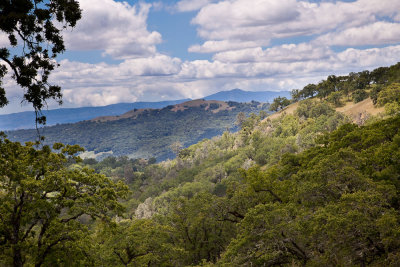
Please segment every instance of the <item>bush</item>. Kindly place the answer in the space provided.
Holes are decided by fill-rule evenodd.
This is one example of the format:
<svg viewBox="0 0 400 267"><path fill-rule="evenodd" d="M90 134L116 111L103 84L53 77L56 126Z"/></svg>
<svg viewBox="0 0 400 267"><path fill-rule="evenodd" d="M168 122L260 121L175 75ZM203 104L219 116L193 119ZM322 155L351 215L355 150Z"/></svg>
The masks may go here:
<svg viewBox="0 0 400 267"><path fill-rule="evenodd" d="M399 102L400 100L400 84L398 83L394 83L386 87L381 91L379 92L377 101L377 105L382 107L383 106L388 103Z"/></svg>
<svg viewBox="0 0 400 267"><path fill-rule="evenodd" d="M368 93L365 90L359 89L355 91L354 91L352 95L353 102L356 103L360 102L364 100L368 97Z"/></svg>
<svg viewBox="0 0 400 267"><path fill-rule="evenodd" d="M343 105L342 100L341 102L342 94L339 92L333 92L328 96L327 100L328 102L333 104L335 107L339 107Z"/></svg>
<svg viewBox="0 0 400 267"><path fill-rule="evenodd" d="M387 115L392 116L397 114L400 113L400 104L396 102L392 102L394 103L387 103L384 107L386 116Z"/></svg>

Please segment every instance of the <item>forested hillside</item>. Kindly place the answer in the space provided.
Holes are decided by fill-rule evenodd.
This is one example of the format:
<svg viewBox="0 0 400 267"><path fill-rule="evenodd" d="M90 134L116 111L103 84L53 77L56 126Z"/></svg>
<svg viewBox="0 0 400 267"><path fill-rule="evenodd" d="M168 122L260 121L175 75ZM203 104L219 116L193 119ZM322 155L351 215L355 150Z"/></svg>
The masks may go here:
<svg viewBox="0 0 400 267"><path fill-rule="evenodd" d="M32 143L22 146L2 138L0 144L0 159L4 201L1 212L7 220L2 220L0 228L4 236L0 243L0 249L4 251L0 263L9 266L17 252L29 264L55 265L130 266L397 266L400 260L400 106L397 66L384 68L382 73L392 73L388 79L368 82L364 88L351 91L336 90L324 96L314 97L299 101L291 114L283 112L278 116L268 118L253 113L240 121L238 132L225 131L222 135L203 140L184 149L176 148L177 158L155 164L154 160L132 159L125 157L111 157L99 162L92 159L81 161L73 156L80 147L55 144L53 154L47 146L37 150ZM384 106L384 112L375 116L367 115L356 121L344 114L336 111L330 95L339 92L339 102L351 101L357 90L361 90L379 106ZM24 219L18 221L17 238L11 221L19 216Z"/></svg>
<svg viewBox="0 0 400 267"><path fill-rule="evenodd" d="M244 103L196 100L176 105L171 105L161 109L136 109L119 116L101 117L86 121L70 124L63 124L43 128L40 132L45 138L45 144L51 144L57 142L73 145L78 144L88 150L96 153L105 152L112 153L117 156L126 155L136 158L148 158L155 157L159 160L175 157L169 146L177 141L186 147L207 138L222 134L227 129L235 131L236 127L235 123L237 115L242 112L247 115L253 112L258 114L262 109L266 115L269 106L258 102ZM38 131L32 129L7 132L9 139L22 142L36 140Z"/></svg>
<svg viewBox="0 0 400 267"><path fill-rule="evenodd" d="M110 115L108 116L119 115L133 109L152 108L162 108L166 106L181 103L191 99L182 99L180 100L154 102L145 102L123 103L114 104L105 106L95 107L67 108L48 110L43 110L42 112L45 117L46 115L46 125L48 126L66 123L72 123L85 120L89 120L95 117ZM24 112L0 115L0 130L4 131L20 129L31 129L35 128L35 113L33 110Z"/></svg>

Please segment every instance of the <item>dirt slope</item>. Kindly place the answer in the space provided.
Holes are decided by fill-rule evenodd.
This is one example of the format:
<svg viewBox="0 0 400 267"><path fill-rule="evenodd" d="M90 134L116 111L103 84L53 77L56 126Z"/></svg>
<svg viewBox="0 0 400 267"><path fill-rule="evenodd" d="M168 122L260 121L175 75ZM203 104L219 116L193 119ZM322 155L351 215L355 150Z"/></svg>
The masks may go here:
<svg viewBox="0 0 400 267"><path fill-rule="evenodd" d="M351 118L355 122L361 118L359 117L364 117L368 114L374 116L384 111L383 107L379 108L375 107L371 99L368 98L358 103L348 102L342 107L336 108L336 111L341 112L345 114ZM293 114L296 109L297 109L299 102L292 104L280 111L275 113L265 119L274 119L279 118L283 114Z"/></svg>

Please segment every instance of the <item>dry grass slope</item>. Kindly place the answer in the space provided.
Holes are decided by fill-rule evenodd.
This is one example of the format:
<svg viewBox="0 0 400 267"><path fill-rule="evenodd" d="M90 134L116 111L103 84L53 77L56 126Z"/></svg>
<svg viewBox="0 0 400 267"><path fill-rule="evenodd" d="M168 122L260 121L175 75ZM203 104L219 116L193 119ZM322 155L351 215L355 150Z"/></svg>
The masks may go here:
<svg viewBox="0 0 400 267"><path fill-rule="evenodd" d="M344 106L336 108L336 111L344 113L348 116L356 123L360 116L364 116L368 114L374 116L384 111L384 108L382 107L379 108L374 106L372 100L368 98L358 103L346 102ZM298 106L299 102L296 102L277 112L266 118L265 120L269 119L271 120L279 118L283 114L293 114Z"/></svg>

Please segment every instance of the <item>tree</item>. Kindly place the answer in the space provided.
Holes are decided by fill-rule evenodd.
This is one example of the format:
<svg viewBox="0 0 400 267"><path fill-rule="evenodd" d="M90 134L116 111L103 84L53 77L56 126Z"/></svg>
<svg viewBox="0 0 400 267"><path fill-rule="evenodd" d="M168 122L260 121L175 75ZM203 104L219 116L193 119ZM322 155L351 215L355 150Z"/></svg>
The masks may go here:
<svg viewBox="0 0 400 267"><path fill-rule="evenodd" d="M356 103L360 102L366 99L367 97L368 99L368 94L365 90L361 89L358 89L352 93L353 102Z"/></svg>
<svg viewBox="0 0 400 267"><path fill-rule="evenodd" d="M272 111L279 111L277 110L282 109L287 106L290 105L290 100L289 100L285 97L279 97L275 98L272 104L271 104L269 109Z"/></svg>
<svg viewBox="0 0 400 267"><path fill-rule="evenodd" d="M259 116L261 120L265 119L268 115L268 113L266 111L262 110L259 112Z"/></svg>
<svg viewBox="0 0 400 267"><path fill-rule="evenodd" d="M325 98L331 93L335 91L335 84L332 79L323 80L317 85L317 89L318 93L317 96L322 99ZM331 77L330 75L328 78Z"/></svg>
<svg viewBox="0 0 400 267"><path fill-rule="evenodd" d="M370 92L370 97L374 105L378 104L377 103L378 96L379 92L383 89L383 86L381 84L377 84L373 86Z"/></svg>
<svg viewBox="0 0 400 267"><path fill-rule="evenodd" d="M185 250L187 257L182 257L186 261L184 266L198 264L205 259L210 262L216 262L222 252L227 245L234 232L234 226L230 224L226 224L220 217L218 206L218 198L215 196L203 191L196 194L191 198L181 197L172 199L169 205L165 223L171 227L175 231L170 235L174 241L175 246L181 247Z"/></svg>
<svg viewBox="0 0 400 267"><path fill-rule="evenodd" d="M301 95L303 98L312 97L317 93L317 88L315 84L309 84L302 89L304 90L301 90Z"/></svg>
<svg viewBox="0 0 400 267"><path fill-rule="evenodd" d="M294 102L299 102L297 101L301 100L302 97L301 90L297 89L293 89L290 94L291 94L292 100Z"/></svg>
<svg viewBox="0 0 400 267"><path fill-rule="evenodd" d="M242 125L246 119L246 114L245 116L244 112L239 112L237 115L235 124L239 126L240 127L242 127Z"/></svg>
<svg viewBox="0 0 400 267"><path fill-rule="evenodd" d="M394 83L386 87L378 93L377 104L377 105L382 107L383 106L388 103L399 102L400 102L400 83Z"/></svg>
<svg viewBox="0 0 400 267"><path fill-rule="evenodd" d="M327 101L333 104L334 104L335 107L339 107L343 105L342 101L341 100L342 96L341 92L333 92L328 96Z"/></svg>
<svg viewBox="0 0 400 267"><path fill-rule="evenodd" d="M177 141L173 143L170 146L171 149L176 156L178 156L180 151L182 150L183 146L181 142Z"/></svg>
<svg viewBox="0 0 400 267"><path fill-rule="evenodd" d="M6 34L9 40L9 46L0 48L0 107L4 107L8 102L5 89L1 87L1 82L8 71L7 66L11 69L12 77L20 87L22 87L25 91L23 98L27 102L32 104L36 114L36 122L41 123L45 123L45 117L41 115L41 110L48 99L55 99L60 105L62 101L61 87L50 84L48 80L50 74L58 65L55 60L56 56L65 51L65 47L61 33L61 31L67 27L74 27L76 23L81 17L81 11L79 7L79 3L75 0L11 0L0 2L0 31Z"/></svg>
<svg viewBox="0 0 400 267"><path fill-rule="evenodd" d="M111 226L107 225L101 225L96 232L97 236L97 240L100 249L95 252L98 253L95 266L116 266L120 265L127 266L182 266L181 262L183 249L181 249L175 244L173 244L171 236L173 233L173 228L159 224L152 219L135 219L131 220L123 220Z"/></svg>
<svg viewBox="0 0 400 267"><path fill-rule="evenodd" d="M40 149L35 149L33 143L28 143L24 146L19 143L8 141L3 135L0 139L0 234L0 266L22 266L26 264L30 266L56 266L61 262L65 265L75 264L80 261L82 265L87 265L90 260L86 255L91 242L84 242L88 237L88 226L82 222L92 219L101 219L106 222L113 213L120 214L124 209L117 200L127 194L127 187L121 183L115 183L106 177L86 168L78 169L67 169L65 165L67 161L74 159L73 155L82 149L77 146L65 146L61 144L55 144L52 149L60 151L54 154L48 146L44 146Z"/></svg>

